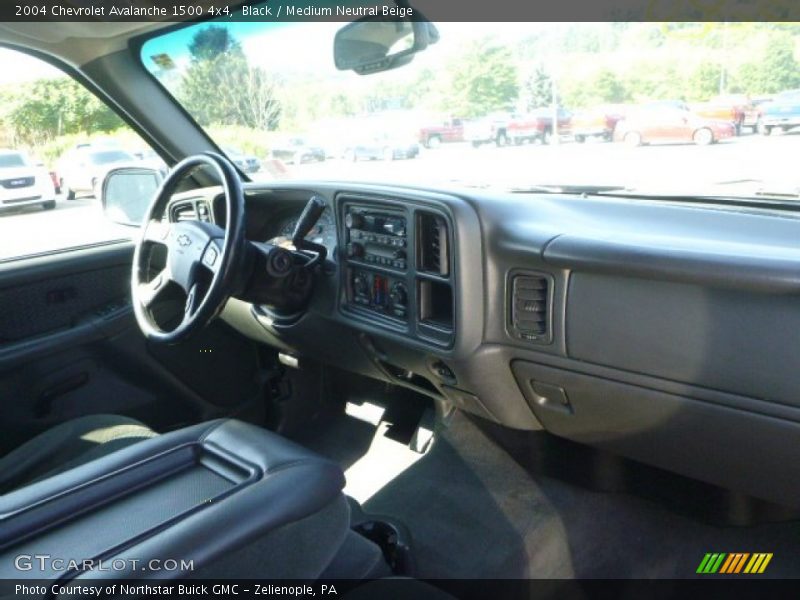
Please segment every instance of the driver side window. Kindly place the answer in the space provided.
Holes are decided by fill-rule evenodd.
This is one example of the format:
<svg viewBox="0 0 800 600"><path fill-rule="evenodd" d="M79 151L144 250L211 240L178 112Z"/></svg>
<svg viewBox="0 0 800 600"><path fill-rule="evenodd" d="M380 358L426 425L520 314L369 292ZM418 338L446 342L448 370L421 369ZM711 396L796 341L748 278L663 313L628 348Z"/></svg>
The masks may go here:
<svg viewBox="0 0 800 600"><path fill-rule="evenodd" d="M0 263L29 256L130 239L138 229L113 222L104 209L100 196L105 175L118 166L135 166L165 168L164 163L141 138L106 105L80 83L57 68L39 59L16 50L0 48L0 127Z"/></svg>

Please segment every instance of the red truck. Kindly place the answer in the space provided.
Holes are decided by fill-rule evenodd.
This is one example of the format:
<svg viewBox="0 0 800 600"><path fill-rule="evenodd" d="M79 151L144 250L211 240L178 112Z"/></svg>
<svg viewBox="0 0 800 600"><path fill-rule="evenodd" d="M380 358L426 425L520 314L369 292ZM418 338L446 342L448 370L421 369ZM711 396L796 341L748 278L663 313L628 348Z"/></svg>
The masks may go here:
<svg viewBox="0 0 800 600"><path fill-rule="evenodd" d="M724 96L718 96L704 103L698 103L691 107L694 112L700 116L711 119L727 121L733 123L736 129L736 135L740 135L744 127L755 128L759 119L760 111L749 97L743 94L731 94Z"/></svg>
<svg viewBox="0 0 800 600"><path fill-rule="evenodd" d="M427 126L420 129L418 139L421 144L427 148L432 149L439 147L443 143L460 142L464 141L464 127L462 119L458 118L453 118L445 121L440 124Z"/></svg>
<svg viewBox="0 0 800 600"><path fill-rule="evenodd" d="M464 134L464 139L476 147L489 143L495 143L498 147L511 144L518 145L527 142L541 141L543 143L548 143L553 133L552 109L539 109L531 113L503 115L495 114L468 122L465 127ZM558 136L569 134L571 129L571 114L563 109L558 109Z"/></svg>

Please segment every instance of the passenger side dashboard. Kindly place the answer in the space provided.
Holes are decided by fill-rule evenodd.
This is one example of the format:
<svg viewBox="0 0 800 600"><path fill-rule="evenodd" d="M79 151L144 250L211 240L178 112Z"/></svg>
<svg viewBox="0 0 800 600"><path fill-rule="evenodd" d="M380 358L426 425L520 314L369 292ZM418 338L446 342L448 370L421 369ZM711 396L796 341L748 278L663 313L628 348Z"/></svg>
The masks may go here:
<svg viewBox="0 0 800 600"><path fill-rule="evenodd" d="M800 493L800 468L792 458L800 444L800 371L797 367L796 342L800 324L800 223L795 213L687 203L562 195L495 194L381 186L282 182L279 186L249 184L251 214L267 219L273 207L293 202L299 212L311 193L322 195L334 209L338 231L337 252L321 276L313 305L302 317L287 322L233 299L223 315L237 330L290 352L409 387L509 427L531 430L541 429L704 480L787 504L796 504ZM426 258L425 241L433 229L446 239L446 250L431 262Z"/></svg>

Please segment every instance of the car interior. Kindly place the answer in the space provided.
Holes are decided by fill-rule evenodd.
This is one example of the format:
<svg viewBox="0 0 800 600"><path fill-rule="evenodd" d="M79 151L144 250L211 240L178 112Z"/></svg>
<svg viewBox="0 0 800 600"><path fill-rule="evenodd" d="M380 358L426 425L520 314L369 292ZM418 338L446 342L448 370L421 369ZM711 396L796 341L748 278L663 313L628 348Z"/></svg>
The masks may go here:
<svg viewBox="0 0 800 600"><path fill-rule="evenodd" d="M154 182L123 183L141 195L143 224L136 238L0 263L0 577L7 578L186 577L186 573L83 569L18 571L13 556L44 553L76 560L182 559L194 561L192 577L368 580L392 577L428 579L692 578L704 553L725 550L775 553L766 577L789 577L800 545L800 416L797 332L800 328L800 222L795 211L736 203L635 198L572 190L541 190L526 194L406 183L295 180L251 181L143 66L138 53L145 40L176 23L0 23L0 43L55 64L89 88L145 139L171 168ZM341 53L352 47L357 57L339 67L365 72L390 68L358 45L358 32L345 27ZM124 167L108 175L103 194L113 188L138 173ZM426 22L408 22L423 47L436 38Z"/></svg>

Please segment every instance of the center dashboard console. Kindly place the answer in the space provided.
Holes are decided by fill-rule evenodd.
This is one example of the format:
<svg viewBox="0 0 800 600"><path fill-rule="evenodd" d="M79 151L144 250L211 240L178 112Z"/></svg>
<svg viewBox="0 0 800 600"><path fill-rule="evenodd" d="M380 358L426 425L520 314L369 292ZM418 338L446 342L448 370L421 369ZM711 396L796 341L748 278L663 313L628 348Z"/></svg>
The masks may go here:
<svg viewBox="0 0 800 600"><path fill-rule="evenodd" d="M452 346L455 334L454 304L453 241L451 220L443 210L426 206L418 206L397 200L378 199L353 195L339 196L340 222L343 226L340 238L340 248L344 266L341 309L347 315L380 327L404 333L421 341L444 347Z"/></svg>

